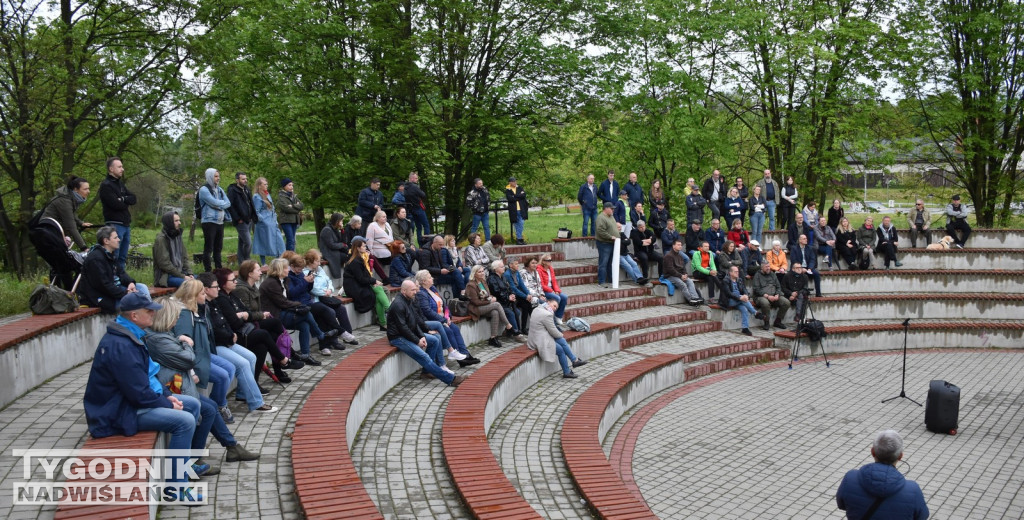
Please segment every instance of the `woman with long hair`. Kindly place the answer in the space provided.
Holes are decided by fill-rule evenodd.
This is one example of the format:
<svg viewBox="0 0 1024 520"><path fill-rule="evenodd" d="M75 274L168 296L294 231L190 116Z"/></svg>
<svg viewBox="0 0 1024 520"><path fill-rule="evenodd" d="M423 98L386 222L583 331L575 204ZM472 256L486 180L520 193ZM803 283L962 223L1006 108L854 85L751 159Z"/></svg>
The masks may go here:
<svg viewBox="0 0 1024 520"><path fill-rule="evenodd" d="M256 180L253 202L258 219L254 227L252 254L260 256L260 263L265 263L268 256L272 258L280 256L285 250L285 243L280 233L275 205L268 192L268 182L266 178L261 177Z"/></svg>
<svg viewBox="0 0 1024 520"><path fill-rule="evenodd" d="M728 194L724 201L724 217L726 229L732 229L734 221L739 220L742 227L743 221L743 216L746 209L746 201L741 197L737 188L733 187L729 189Z"/></svg>
<svg viewBox="0 0 1024 520"><path fill-rule="evenodd" d="M456 270L461 273L463 279L468 279L470 272L469 267L463 262L462 255L457 245L456 239L454 235L444 235L444 247L442 250L442 259L446 259L447 263L455 266Z"/></svg>
<svg viewBox="0 0 1024 520"><path fill-rule="evenodd" d="M373 221L367 227L365 237L371 253L379 266L376 270L377 274L383 279L387 278L386 270L383 267L390 264L392 255L388 245L395 240L391 225L387 221L387 216L385 212L381 210L376 213Z"/></svg>
<svg viewBox="0 0 1024 520"><path fill-rule="evenodd" d="M331 278L328 275L322 264L323 259L319 250L310 248L304 255L305 267L302 272L304 276L314 275L312 288L310 292L314 300L328 307L333 311L341 331L341 340L345 343L358 346L358 342L355 338L348 314L342 302L336 295Z"/></svg>
<svg viewBox="0 0 1024 520"><path fill-rule="evenodd" d="M541 255L540 262L537 271L543 292L548 300L554 299L560 303L554 313L555 324L560 327L564 325L562 321L569 296L562 293L556 277L550 254L546 253Z"/></svg>
<svg viewBox="0 0 1024 520"><path fill-rule="evenodd" d="M285 285L288 299L309 308L310 312L320 330L324 332L324 336L319 343L321 355L327 356L331 355L331 349L344 350L344 346L339 345L336 338L341 334L342 330L333 310L315 299L311 292L316 275L312 272L304 272L306 265L305 259L297 254L291 254L286 257L289 261L290 272L288 274Z"/></svg>
<svg viewBox="0 0 1024 520"><path fill-rule="evenodd" d="M203 285L198 279L186 280L173 295L183 306L173 330L175 336L185 335L192 339L196 359L195 372L198 378L196 385L201 389L206 389L212 381L213 387L209 397L216 403L223 418L226 423L234 423L234 418L228 406L226 397L230 382L235 376L235 366L221 358L215 360L213 338L205 308L205 293ZM200 310L200 300L204 308Z"/></svg>
<svg viewBox="0 0 1024 520"><path fill-rule="evenodd" d="M280 320L283 325L289 328L298 330L299 334L300 353L299 358L304 363L319 367L322 363L311 356L311 335L315 335L321 341L327 336L318 326L310 312L310 308L287 298L286 282L290 268L288 259L278 258L271 262L266 279L260 284L259 291L262 309Z"/></svg>
<svg viewBox="0 0 1024 520"><path fill-rule="evenodd" d="M415 299L429 329L438 332L444 349L449 353L449 359L456 360L461 367L479 363L480 359L474 358L467 348L459 327L451 321L451 317L449 309L433 283L432 275L426 270L420 270L415 275L415 280L419 288Z"/></svg>
<svg viewBox="0 0 1024 520"><path fill-rule="evenodd" d="M486 280L486 270L483 266L477 265L472 268L466 290L466 295L469 300L469 312L474 321L486 316L490 319L491 327L491 336L487 343L495 347L502 347L499 336L502 332L513 330L513 326L509 323L501 306L495 297L491 295Z"/></svg>
<svg viewBox="0 0 1024 520"><path fill-rule="evenodd" d="M344 271L343 285L345 294L353 300L356 311L362 313L376 311L378 323L382 331L387 331L387 310L390 305L390 301L381 282L373 278L372 272L369 264L369 253L364 239L357 238L352 241L350 258L346 264Z"/></svg>
<svg viewBox="0 0 1024 520"><path fill-rule="evenodd" d="M841 220L846 215L840 200L835 199L827 212L827 226L831 228L834 232L838 233L837 229Z"/></svg>
<svg viewBox="0 0 1024 520"><path fill-rule="evenodd" d="M836 245L839 256L846 261L850 270L855 270L857 267L857 258L859 250L856 229L852 228L847 218L843 217L839 221L836 231Z"/></svg>

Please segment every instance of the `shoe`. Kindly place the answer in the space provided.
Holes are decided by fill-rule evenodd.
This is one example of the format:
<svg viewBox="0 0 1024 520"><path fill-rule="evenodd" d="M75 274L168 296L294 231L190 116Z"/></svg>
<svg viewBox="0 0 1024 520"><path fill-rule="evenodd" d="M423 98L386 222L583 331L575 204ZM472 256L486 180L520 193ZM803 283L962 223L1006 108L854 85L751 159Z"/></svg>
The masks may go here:
<svg viewBox="0 0 1024 520"><path fill-rule="evenodd" d="M265 413L274 412L278 410L278 408L271 405L265 403L259 407L251 411L256 412Z"/></svg>
<svg viewBox="0 0 1024 520"><path fill-rule="evenodd" d="M563 320L557 317L554 318L555 325L561 328L565 326Z"/></svg>
<svg viewBox="0 0 1024 520"><path fill-rule="evenodd" d="M446 366L441 366L440 368L447 373L454 375L454 371L453 371Z"/></svg>
<svg viewBox="0 0 1024 520"><path fill-rule="evenodd" d="M602 283L598 286L604 289L606 289L610 288L610 285L605 283Z"/></svg>
<svg viewBox="0 0 1024 520"><path fill-rule="evenodd" d="M387 332L387 327L383 325L380 325L379 328L379 330L383 332Z"/></svg>
<svg viewBox="0 0 1024 520"><path fill-rule="evenodd" d="M741 330L741 334L742 333L749 336L753 336L752 332L748 329L750 328L744 328L742 329Z"/></svg>
<svg viewBox="0 0 1024 520"><path fill-rule="evenodd" d="M761 326L762 330L769 331L771 327L770 326L768 322L766 321L762 327Z"/></svg>
<svg viewBox="0 0 1024 520"><path fill-rule="evenodd" d="M204 473L203 476L213 476L221 474L221 469L218 467L208 463L202 460L198 460L196 464L206 464L209 466L209 470Z"/></svg>
<svg viewBox="0 0 1024 520"><path fill-rule="evenodd" d="M448 359L459 361L467 359L466 355L456 350L452 350L448 355Z"/></svg>
<svg viewBox="0 0 1024 520"><path fill-rule="evenodd" d="M572 362L572 367L575 368L586 365L589 362L580 358L577 358L576 360Z"/></svg>
<svg viewBox="0 0 1024 520"><path fill-rule="evenodd" d="M234 422L234 418L230 410L227 406L219 407L219 411L223 419L226 424L230 424Z"/></svg>
<svg viewBox="0 0 1024 520"><path fill-rule="evenodd" d="M434 375L427 372L421 372L419 378L425 380L435 379Z"/></svg>
<svg viewBox="0 0 1024 520"><path fill-rule="evenodd" d="M515 335L513 338L514 339L518 342L522 342L524 343L528 341L528 336L524 334L520 333Z"/></svg>
<svg viewBox="0 0 1024 520"><path fill-rule="evenodd" d="M209 473L211 467L209 464L201 463L195 463L191 465L192 472L198 477L201 477Z"/></svg>
<svg viewBox="0 0 1024 520"><path fill-rule="evenodd" d="M763 314L759 311L754 314L755 319L764 320L765 318Z"/></svg>
<svg viewBox="0 0 1024 520"><path fill-rule="evenodd" d="M903 264L902 263L897 261L896 263L895 261L895 266L898 267L902 267Z"/></svg>
<svg viewBox="0 0 1024 520"><path fill-rule="evenodd" d="M331 339L339 336L341 332L339 329L330 329L330 330L324 333L324 335L322 339Z"/></svg>
<svg viewBox="0 0 1024 520"><path fill-rule="evenodd" d="M310 355L306 355L301 357L301 361L308 365L315 366L321 366L322 364L321 362L315 359Z"/></svg>
<svg viewBox="0 0 1024 520"><path fill-rule="evenodd" d="M461 383L465 381L466 377L467 376L457 375L449 385L455 387L460 385Z"/></svg>
<svg viewBox="0 0 1024 520"><path fill-rule="evenodd" d="M578 374L577 376L573 371L571 371L567 373L564 373L562 377L566 379L573 379L578 378Z"/></svg>
<svg viewBox="0 0 1024 520"><path fill-rule="evenodd" d="M355 338L353 334L349 332L344 332L341 334L341 338L344 343L351 345L358 345L359 343Z"/></svg>
<svg viewBox="0 0 1024 520"><path fill-rule="evenodd" d="M226 452L226 462L252 461L260 458L260 454L247 451L241 444L235 444L235 445L227 447Z"/></svg>
<svg viewBox="0 0 1024 520"><path fill-rule="evenodd" d="M497 337L493 337L488 340L488 344L494 347L501 348L505 347L504 346Z"/></svg>
<svg viewBox="0 0 1024 520"><path fill-rule="evenodd" d="M283 371L280 367L274 365L273 371L279 382L284 383L290 383L292 380L288 374Z"/></svg>
<svg viewBox="0 0 1024 520"><path fill-rule="evenodd" d="M258 386L261 394L265 396L270 394L270 390L259 385Z"/></svg>
<svg viewBox="0 0 1024 520"><path fill-rule="evenodd" d="M329 348L324 348L320 349L320 354L324 356L330 356L332 352L331 351Z"/></svg>
<svg viewBox="0 0 1024 520"><path fill-rule="evenodd" d="M639 286L646 286L648 283L648 279L644 277L641 277L636 280L636 284Z"/></svg>
<svg viewBox="0 0 1024 520"><path fill-rule="evenodd" d="M773 324L774 327L778 329L786 329L786 327L782 324L781 320L776 320Z"/></svg>
<svg viewBox="0 0 1024 520"><path fill-rule="evenodd" d="M516 242L517 245L526 245L526 241L523 239L517 239Z"/></svg>
<svg viewBox="0 0 1024 520"><path fill-rule="evenodd" d="M964 249L964 246L960 244L953 244L959 249Z"/></svg>
<svg viewBox="0 0 1024 520"><path fill-rule="evenodd" d="M282 368L294 370L295 369L299 369L305 367L305 363L304 363L296 358L290 358L288 364L282 367Z"/></svg>

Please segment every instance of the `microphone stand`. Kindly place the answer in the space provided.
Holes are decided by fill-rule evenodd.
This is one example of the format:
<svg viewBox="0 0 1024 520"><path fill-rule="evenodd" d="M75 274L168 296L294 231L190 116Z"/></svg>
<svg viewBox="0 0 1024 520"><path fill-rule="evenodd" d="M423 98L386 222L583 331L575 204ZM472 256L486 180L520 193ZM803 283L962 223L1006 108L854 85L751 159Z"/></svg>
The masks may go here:
<svg viewBox="0 0 1024 520"><path fill-rule="evenodd" d="M907 339L909 330L910 320L908 317L902 324L905 332L903 348L903 358L902 377L901 390L899 395L894 397L882 400L881 402L884 403L894 400L898 398L903 398L908 400L919 406L923 406L921 404L906 395L905 390L906 365L907 353Z"/></svg>

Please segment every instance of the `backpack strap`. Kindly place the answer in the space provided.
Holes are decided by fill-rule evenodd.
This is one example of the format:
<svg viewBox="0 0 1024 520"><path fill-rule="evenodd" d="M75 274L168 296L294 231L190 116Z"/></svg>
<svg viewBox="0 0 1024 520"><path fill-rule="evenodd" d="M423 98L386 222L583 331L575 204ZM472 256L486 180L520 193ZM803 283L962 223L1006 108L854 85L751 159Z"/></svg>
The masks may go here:
<svg viewBox="0 0 1024 520"><path fill-rule="evenodd" d="M862 518L862 520L869 520L873 516L880 506L886 499L888 497L878 497L866 512Z"/></svg>

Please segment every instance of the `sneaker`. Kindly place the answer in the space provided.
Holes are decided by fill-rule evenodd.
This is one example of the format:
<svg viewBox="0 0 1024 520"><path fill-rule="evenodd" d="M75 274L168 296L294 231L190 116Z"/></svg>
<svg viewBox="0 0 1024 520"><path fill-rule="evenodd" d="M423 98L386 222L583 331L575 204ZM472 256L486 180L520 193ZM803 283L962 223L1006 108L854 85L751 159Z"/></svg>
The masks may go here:
<svg viewBox="0 0 1024 520"><path fill-rule="evenodd" d="M201 463L195 463L191 465L191 469L197 477L201 477L205 475L210 471L211 467L209 464Z"/></svg>
<svg viewBox="0 0 1024 520"><path fill-rule="evenodd" d="M964 246L960 244L953 244L959 249L964 249Z"/></svg>
<svg viewBox="0 0 1024 520"><path fill-rule="evenodd" d="M230 410L227 406L219 407L219 411L225 423L230 424L234 422L234 418Z"/></svg>
<svg viewBox="0 0 1024 520"><path fill-rule="evenodd" d="M226 462L251 461L256 460L260 458L260 454L247 451L240 443L226 448Z"/></svg>
<svg viewBox="0 0 1024 520"><path fill-rule="evenodd" d="M448 359L453 360L459 361L467 359L467 355L453 349L448 355Z"/></svg>
<svg viewBox="0 0 1024 520"><path fill-rule="evenodd" d="M750 328L744 328L742 329L741 330L741 334L742 333L749 336L753 336L752 332L748 329Z"/></svg>
<svg viewBox="0 0 1024 520"><path fill-rule="evenodd" d="M468 358L465 360L461 360L457 362L461 368L472 365L477 364L481 362L481 360L477 358Z"/></svg>
<svg viewBox="0 0 1024 520"><path fill-rule="evenodd" d="M324 348L320 349L320 354L326 356L330 356L332 352L331 351L329 348Z"/></svg>
<svg viewBox="0 0 1024 520"><path fill-rule="evenodd" d="M221 469L218 467L208 463L206 461L199 459L196 464L205 464L209 466L209 470L208 470L202 475L207 477L221 474Z"/></svg>
<svg viewBox="0 0 1024 520"><path fill-rule="evenodd" d="M563 320L557 317L554 318L555 325L561 328L565 326Z"/></svg>
<svg viewBox="0 0 1024 520"><path fill-rule="evenodd" d="M521 333L519 333L512 338L516 340L516 341L524 343L528 341L528 337L525 335Z"/></svg>
<svg viewBox="0 0 1024 520"><path fill-rule="evenodd" d="M278 411L278 408L270 405L268 404L263 404L263 405L251 411L256 412L266 413Z"/></svg>
<svg viewBox="0 0 1024 520"><path fill-rule="evenodd" d="M903 264L900 262L896 261L895 264L896 267L902 267Z"/></svg>
<svg viewBox="0 0 1024 520"><path fill-rule="evenodd" d="M580 358L577 358L576 360L572 362L572 367L575 368L585 365L589 362Z"/></svg>
<svg viewBox="0 0 1024 520"><path fill-rule="evenodd" d="M305 363L304 363L296 358L290 358L288 364L282 368L289 369L299 369L305 367Z"/></svg>
<svg viewBox="0 0 1024 520"><path fill-rule="evenodd" d="M450 384L450 386L454 386L452 387L458 386L463 382L465 381L466 377L467 376L457 375Z"/></svg>
<svg viewBox="0 0 1024 520"><path fill-rule="evenodd" d="M567 373L564 373L562 377L566 379L573 379L578 378L578 374L577 376L573 371L571 371Z"/></svg>
<svg viewBox="0 0 1024 520"><path fill-rule="evenodd" d="M453 371L446 366L441 366L440 368L447 373L454 375L454 371Z"/></svg>
<svg viewBox="0 0 1024 520"><path fill-rule="evenodd" d="M341 331L338 329L331 329L324 333L323 340L328 340L339 336Z"/></svg>
<svg viewBox="0 0 1024 520"><path fill-rule="evenodd" d="M359 343L351 332L344 332L341 336L342 341L347 344L352 345L358 345Z"/></svg>

